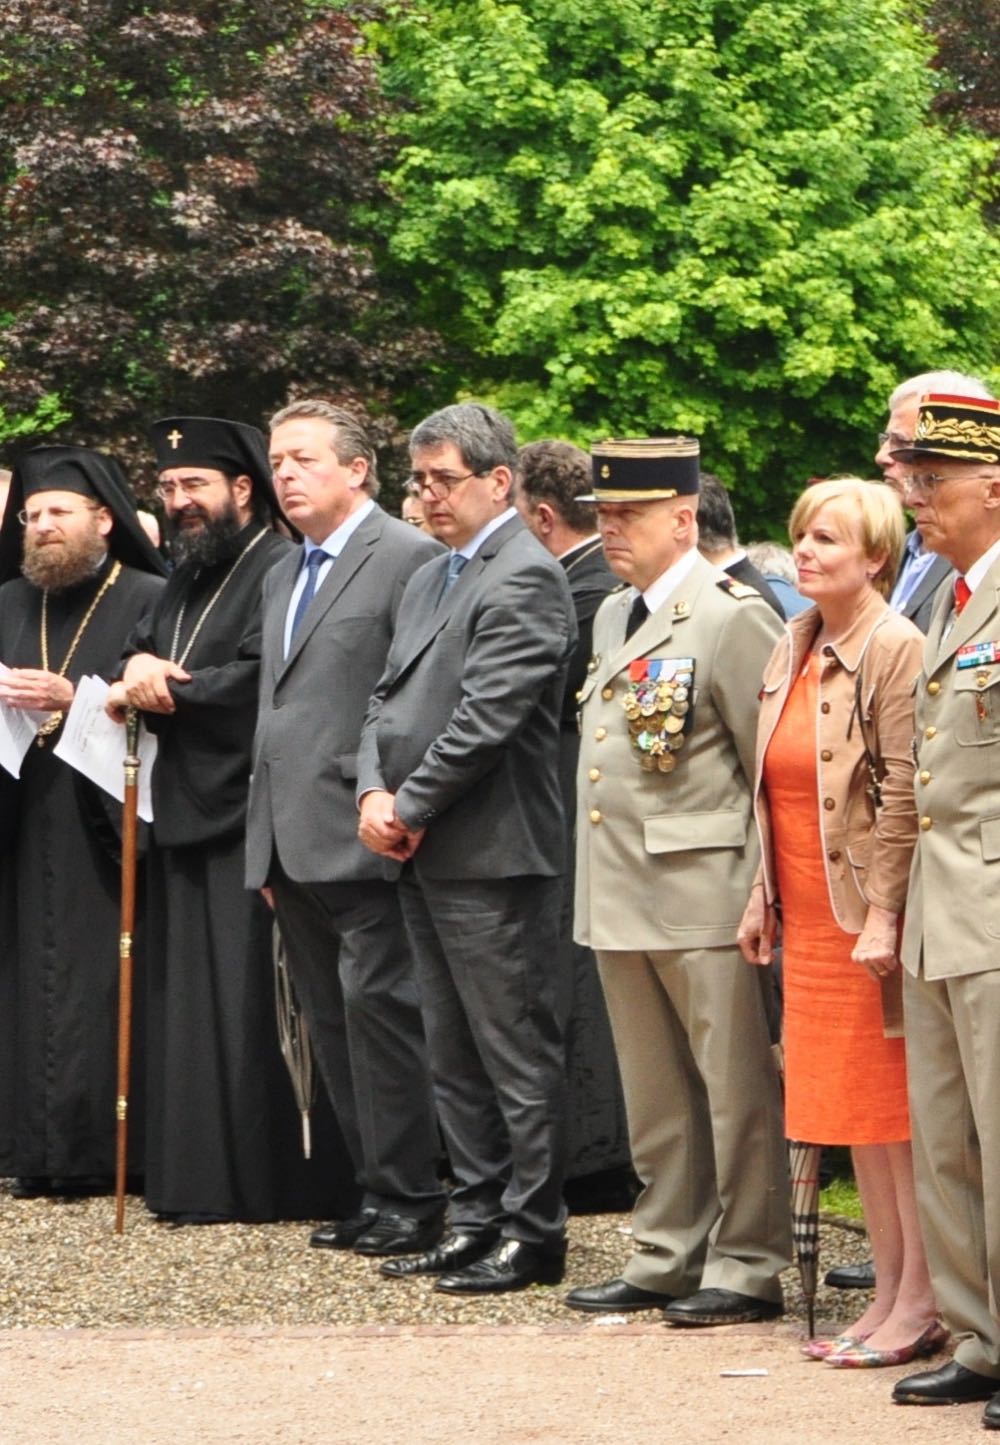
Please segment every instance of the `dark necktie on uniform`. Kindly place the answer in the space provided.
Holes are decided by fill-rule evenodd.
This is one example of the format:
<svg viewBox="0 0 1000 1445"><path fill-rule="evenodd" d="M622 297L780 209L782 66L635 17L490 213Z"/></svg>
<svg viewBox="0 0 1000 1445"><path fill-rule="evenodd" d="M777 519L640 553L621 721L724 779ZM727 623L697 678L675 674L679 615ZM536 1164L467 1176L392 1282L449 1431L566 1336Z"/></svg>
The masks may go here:
<svg viewBox="0 0 1000 1445"><path fill-rule="evenodd" d="M650 615L649 610L641 593L639 593L632 604L627 623L625 637L626 642L638 630Z"/></svg>
<svg viewBox="0 0 1000 1445"><path fill-rule="evenodd" d="M292 622L290 640L294 640L296 633L315 594L318 571L323 564L334 559L319 547L310 552L304 563L308 574L296 606Z"/></svg>
<svg viewBox="0 0 1000 1445"><path fill-rule="evenodd" d="M454 585L469 559L460 553L456 551L450 554L447 571L441 594L441 600L445 597Z"/></svg>
<svg viewBox="0 0 1000 1445"><path fill-rule="evenodd" d="M955 578L954 587L954 609L956 616L960 615L972 595L972 592L964 577L960 576Z"/></svg>

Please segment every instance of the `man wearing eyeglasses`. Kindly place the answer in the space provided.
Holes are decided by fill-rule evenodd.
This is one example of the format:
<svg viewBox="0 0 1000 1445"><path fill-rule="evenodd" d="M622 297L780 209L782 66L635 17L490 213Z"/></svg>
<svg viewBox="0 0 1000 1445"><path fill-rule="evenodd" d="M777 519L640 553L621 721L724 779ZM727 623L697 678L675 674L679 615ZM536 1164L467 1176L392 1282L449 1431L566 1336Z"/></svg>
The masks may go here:
<svg viewBox="0 0 1000 1445"><path fill-rule="evenodd" d="M907 379L896 388L889 399L889 416L886 429L879 433L875 461L882 471L884 481L903 499L908 468L893 453L911 442L916 428L920 397L932 393L988 398L990 393L979 379L953 371L940 370L926 373ZM947 560L925 545L918 527L909 532L900 568L890 601L894 609L911 620L923 633L927 632L940 589L951 578L952 570Z"/></svg>
<svg viewBox="0 0 1000 1445"><path fill-rule="evenodd" d="M37 733L15 777L0 772L0 1118L0 1176L15 1177L18 1196L109 1192L114 1172L115 1023L118 974L120 808L54 754L79 680L90 673L111 679L134 619L153 605L163 586L164 566L140 529L133 499L114 460L78 446L48 446L27 451L17 463L0 533L0 701ZM142 1117L130 1132L130 1170L142 1172ZM142 1096L142 1019L138 1019L132 1097Z"/></svg>
<svg viewBox="0 0 1000 1445"><path fill-rule="evenodd" d="M149 622L132 631L121 681L113 687L107 708L120 720L128 703L140 709L144 724L159 740L152 778L155 850L150 860L149 1037L149 1118L145 1201L151 1210L172 1224L316 1217L336 1198L337 1165L350 1178L331 1118L318 1113L314 1161L302 1160L298 1114L279 1047L275 1022L270 911L261 897L245 890L244 829L259 671L261 585L270 567L293 550L272 485L266 442L257 428L225 419L179 416L158 421L150 428L174 569Z"/></svg>
<svg viewBox="0 0 1000 1445"><path fill-rule="evenodd" d="M916 798L920 819L901 952L917 1196L930 1270L942 1318L958 1341L953 1361L896 1382L892 1398L903 1405L987 1401L983 1424L1000 1429L1000 1073L1000 628L1000 402L979 398L930 393L921 399L913 441L894 450L894 460L907 469L905 500L928 547L952 563L957 573L952 594L941 597L930 627L916 693Z"/></svg>
<svg viewBox="0 0 1000 1445"><path fill-rule="evenodd" d="M380 1266L387 1276L437 1275L437 1291L461 1294L497 1293L562 1279L565 1255L565 1060L555 973L559 953L560 877L565 865L565 834L558 775L559 723L564 681L577 636L570 592L563 569L534 539L509 501L518 448L508 420L483 405L468 403L444 408L421 423L410 438L412 481L420 489L429 526L450 551L414 573L400 606L400 619L384 673L370 703L358 759L359 837L374 851L404 863L399 892L415 960L438 1106L454 1178L449 1231L434 1249Z"/></svg>

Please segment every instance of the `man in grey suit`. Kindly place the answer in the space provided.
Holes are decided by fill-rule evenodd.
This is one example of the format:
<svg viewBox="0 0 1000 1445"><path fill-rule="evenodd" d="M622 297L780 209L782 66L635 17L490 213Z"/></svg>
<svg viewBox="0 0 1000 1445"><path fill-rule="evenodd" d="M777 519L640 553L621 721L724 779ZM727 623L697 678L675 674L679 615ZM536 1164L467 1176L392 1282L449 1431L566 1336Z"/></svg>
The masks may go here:
<svg viewBox="0 0 1000 1445"><path fill-rule="evenodd" d="M957 1339L954 1360L896 1382L892 1398L903 1404L940 1404L987 1400L983 1425L1000 1430L1000 1052L1000 634L1000 403L982 398L929 394L920 403L914 438L895 455L908 470L906 499L927 546L950 562L958 572L951 595L941 597L931 623L915 695L918 841L913 860L901 953L917 1201L934 1291L944 1322Z"/></svg>
<svg viewBox="0 0 1000 1445"><path fill-rule="evenodd" d="M377 857L358 843L355 798L358 742L368 698L384 666L405 586L415 570L442 549L433 540L382 511L373 500L378 489L373 448L355 416L321 400L295 402L273 417L269 451L277 490L286 514L306 537L302 555L291 555L269 573L264 585L259 709L247 821L247 886L270 891L319 1067L364 1192L358 1215L314 1230L310 1244L372 1255L403 1253L434 1243L442 1231L444 1196L436 1174L438 1139L423 1029L395 881L399 863Z"/></svg>
<svg viewBox="0 0 1000 1445"><path fill-rule="evenodd" d="M889 399L889 416L885 431L879 434L879 448L874 459L883 472L883 480L903 499L909 466L893 453L913 441L921 395L932 392L989 399L990 393L979 379L953 371L941 370L918 375L901 382ZM918 526L909 532L898 576L890 600L892 606L926 634L942 587L953 580L953 569L947 558L937 554L924 543Z"/></svg>
<svg viewBox="0 0 1000 1445"><path fill-rule="evenodd" d="M588 1312L661 1309L672 1326L752 1322L782 1313L780 1274L790 1254L789 1200L779 1087L770 1047L761 981L743 963L735 937L760 857L751 804L759 683L782 623L756 591L713 566L697 553L698 443L681 437L602 443L592 451L599 524L610 566L632 586L607 598L594 621L594 656L582 691L577 842L576 938L595 949L621 1067L635 1169L644 1187L633 1212L634 1253L620 1278L570 1291L567 1305Z"/></svg>
<svg viewBox="0 0 1000 1445"><path fill-rule="evenodd" d="M454 1176L449 1233L437 1249L380 1267L385 1275L439 1274L435 1289L449 1293L494 1293L562 1279L565 1251L562 1187L565 1143L564 1052L554 973L565 840L558 776L559 719L565 675L577 635L566 574L529 533L508 500L518 453L511 423L489 408L470 403L446 408L421 422L410 439L413 480L420 488L429 525L452 550L419 570L407 589L388 663L370 704L359 757L360 837L375 851L407 862L399 889L413 946L439 1110Z"/></svg>

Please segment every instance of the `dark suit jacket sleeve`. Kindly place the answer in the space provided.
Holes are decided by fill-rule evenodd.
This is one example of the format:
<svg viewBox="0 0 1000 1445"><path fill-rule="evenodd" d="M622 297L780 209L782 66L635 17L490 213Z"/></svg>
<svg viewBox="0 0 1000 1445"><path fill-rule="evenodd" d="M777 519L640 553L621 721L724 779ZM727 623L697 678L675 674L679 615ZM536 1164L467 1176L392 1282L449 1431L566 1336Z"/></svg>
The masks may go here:
<svg viewBox="0 0 1000 1445"><path fill-rule="evenodd" d="M467 791L496 764L509 740L517 734L536 706L544 687L564 668L577 637L564 579L554 568L528 566L509 576L484 599L473 622L462 671L462 696L446 727L430 744L421 763L399 789L395 799L398 816L408 827L419 828L428 815L437 815Z"/></svg>

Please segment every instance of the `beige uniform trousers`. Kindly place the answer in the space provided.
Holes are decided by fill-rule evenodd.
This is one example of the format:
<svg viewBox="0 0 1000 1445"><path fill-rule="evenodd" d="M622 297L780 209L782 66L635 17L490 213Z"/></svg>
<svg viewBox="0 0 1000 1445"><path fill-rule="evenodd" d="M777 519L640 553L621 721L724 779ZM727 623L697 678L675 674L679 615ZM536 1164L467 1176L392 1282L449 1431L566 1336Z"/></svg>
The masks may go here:
<svg viewBox="0 0 1000 1445"><path fill-rule="evenodd" d="M1000 1324L997 1317L1000 1294L1000 971L986 971L934 980L904 975L904 1007L917 1195L922 1229L932 1280L942 1318L957 1340L956 1359L967 1368L1000 1380Z"/></svg>
<svg viewBox="0 0 1000 1445"><path fill-rule="evenodd" d="M779 1086L766 1026L760 977L733 946L669 952L598 952L597 957L622 1075L633 1163L643 1187L631 1221L636 1250L623 1275L634 1286L685 1298L700 1288L721 1288L773 1302L781 1301L780 1271L789 1264L791 1247L789 1188Z"/></svg>

